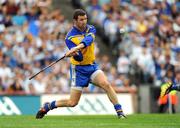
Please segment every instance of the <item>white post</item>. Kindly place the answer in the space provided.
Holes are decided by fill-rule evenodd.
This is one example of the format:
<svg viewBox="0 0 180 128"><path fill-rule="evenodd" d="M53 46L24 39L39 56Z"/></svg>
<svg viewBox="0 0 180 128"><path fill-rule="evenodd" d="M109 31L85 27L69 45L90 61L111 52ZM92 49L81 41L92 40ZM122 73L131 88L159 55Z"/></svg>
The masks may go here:
<svg viewBox="0 0 180 128"><path fill-rule="evenodd" d="M171 96L172 95L168 94L168 106L169 114L172 114L172 109Z"/></svg>

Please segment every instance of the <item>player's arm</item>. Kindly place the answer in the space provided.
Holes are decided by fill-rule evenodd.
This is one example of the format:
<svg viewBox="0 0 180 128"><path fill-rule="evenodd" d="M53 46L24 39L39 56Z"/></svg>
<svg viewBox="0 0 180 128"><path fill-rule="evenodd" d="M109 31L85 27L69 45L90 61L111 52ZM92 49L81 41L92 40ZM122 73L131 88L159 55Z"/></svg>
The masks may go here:
<svg viewBox="0 0 180 128"><path fill-rule="evenodd" d="M96 30L94 26L90 26L89 32L86 34L81 43L85 44L84 45L84 47L90 46L93 41L95 40L95 36Z"/></svg>
<svg viewBox="0 0 180 128"><path fill-rule="evenodd" d="M66 57L70 57L73 56L73 58L77 61L82 61L83 60L83 56L80 50L80 49L84 48L83 44L80 45L80 44L76 46L73 42L67 39L65 41L67 46L69 50L65 55Z"/></svg>

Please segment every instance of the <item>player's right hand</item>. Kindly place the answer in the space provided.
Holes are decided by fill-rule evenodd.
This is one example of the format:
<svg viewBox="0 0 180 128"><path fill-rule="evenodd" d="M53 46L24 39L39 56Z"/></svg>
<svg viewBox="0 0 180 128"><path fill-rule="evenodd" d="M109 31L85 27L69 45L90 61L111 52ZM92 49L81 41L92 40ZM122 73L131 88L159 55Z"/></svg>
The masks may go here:
<svg viewBox="0 0 180 128"><path fill-rule="evenodd" d="M77 51L76 47L75 47L71 49L64 55L67 57L69 57L73 56L78 55L78 51Z"/></svg>

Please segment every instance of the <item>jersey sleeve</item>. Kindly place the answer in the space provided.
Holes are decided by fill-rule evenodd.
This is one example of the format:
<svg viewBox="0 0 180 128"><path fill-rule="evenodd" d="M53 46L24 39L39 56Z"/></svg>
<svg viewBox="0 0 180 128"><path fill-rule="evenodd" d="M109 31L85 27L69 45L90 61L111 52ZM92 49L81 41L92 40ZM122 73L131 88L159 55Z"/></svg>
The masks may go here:
<svg viewBox="0 0 180 128"><path fill-rule="evenodd" d="M85 36L83 40L80 42L82 43L86 46L85 47L92 45L91 44L95 39L96 30L94 26L90 26L89 31Z"/></svg>
<svg viewBox="0 0 180 128"><path fill-rule="evenodd" d="M65 42L69 50L74 47L76 47L76 45L71 41L67 39L65 39ZM82 61L83 60L83 56L81 52L79 51L78 50L78 55L73 56L73 58L77 61Z"/></svg>

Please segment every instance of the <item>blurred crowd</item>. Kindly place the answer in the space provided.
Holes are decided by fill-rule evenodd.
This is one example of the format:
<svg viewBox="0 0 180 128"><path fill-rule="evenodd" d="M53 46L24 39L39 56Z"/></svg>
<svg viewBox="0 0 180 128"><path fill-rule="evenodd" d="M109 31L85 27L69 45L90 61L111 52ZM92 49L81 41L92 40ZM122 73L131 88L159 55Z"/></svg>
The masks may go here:
<svg viewBox="0 0 180 128"><path fill-rule="evenodd" d="M180 68L180 40L179 36L180 30L180 18L179 14L180 10L180 2L173 0L78 0L80 1L74 0L72 4L85 8L88 13L90 22L94 24L97 28L97 33L112 50L114 56L117 56L116 65L112 64L108 55L100 55L98 46L96 46L97 61L100 65L100 67L107 75L107 77L117 92L128 92L135 93L137 90L136 86L142 84L147 84L159 86L165 81L175 79L176 70ZM54 93L61 94L70 92L69 67L69 60L67 59L62 60L51 68L40 74L31 81L27 78L60 57L67 51L64 40L66 34L72 25L72 21L67 21L59 9L53 9L52 4L52 0L1 0L0 3L0 94L35 94ZM83 91L87 92L103 92L90 83L89 87Z"/></svg>
<svg viewBox="0 0 180 128"><path fill-rule="evenodd" d="M163 82L168 81L173 81L175 78L176 72L180 67L180 13L180 2L177 0L90 0L81 0L80 5L84 7L87 11L92 22L97 26L99 34L105 42L107 42L108 47L112 49L113 54L117 56L116 68L113 74L118 74L119 79L126 78L136 85L145 84L160 86ZM108 71L111 72L112 68Z"/></svg>
<svg viewBox="0 0 180 128"><path fill-rule="evenodd" d="M68 81L69 74L67 73L69 69L69 64L66 59L60 63L56 64L53 68L49 68L49 69L42 73L32 80L27 80L31 75L37 72L42 68L63 55L67 49L66 49L64 41L65 35L72 25L72 23L68 22L62 14L60 10L52 9L52 0L39 1L41 0L1 0L0 3L0 94L33 94L54 93L69 92L69 79Z"/></svg>

